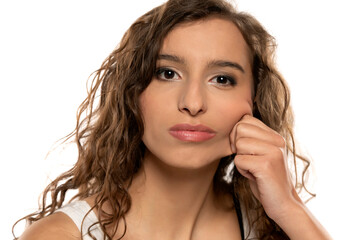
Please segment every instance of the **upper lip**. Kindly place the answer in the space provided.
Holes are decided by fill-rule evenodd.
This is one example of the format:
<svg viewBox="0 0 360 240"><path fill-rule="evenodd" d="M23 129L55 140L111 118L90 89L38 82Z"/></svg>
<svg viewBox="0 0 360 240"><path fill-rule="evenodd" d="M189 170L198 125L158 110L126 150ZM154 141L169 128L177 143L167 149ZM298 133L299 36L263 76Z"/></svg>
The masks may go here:
<svg viewBox="0 0 360 240"><path fill-rule="evenodd" d="M177 124L170 128L170 131L190 131L205 132L214 133L216 132L212 129L206 126L201 124L195 125L188 124L184 123L185 124Z"/></svg>

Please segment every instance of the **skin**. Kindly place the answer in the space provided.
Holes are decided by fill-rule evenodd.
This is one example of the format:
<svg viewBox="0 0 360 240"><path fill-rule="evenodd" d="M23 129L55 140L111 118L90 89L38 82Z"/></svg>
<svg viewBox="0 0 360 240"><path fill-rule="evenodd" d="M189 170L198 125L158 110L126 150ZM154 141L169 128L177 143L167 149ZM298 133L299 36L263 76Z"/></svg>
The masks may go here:
<svg viewBox="0 0 360 240"><path fill-rule="evenodd" d="M132 206L126 217L128 229L124 239L241 239L236 213L233 207L231 196L219 196L214 193L212 180L221 157L236 153L235 164L239 172L249 179L252 191L262 204L268 215L284 229L291 239L330 239L327 233L310 213L297 195L291 181L286 162L285 149L285 141L280 135L252 116L252 80L249 50L240 31L232 22L218 18L209 18L205 20L178 25L165 37L156 66L167 71L157 71L149 86L142 94L140 99L145 125L143 140L147 149L142 167L135 177L129 191L132 197ZM31 225L20 239L79 239L79 233L75 226L67 216L61 213L56 213ZM200 124L208 126L216 132L215 136L207 141L199 142L182 141L169 135L169 128L178 123ZM243 70L233 67L210 64L221 60L238 64ZM237 84L233 85L225 78L220 77L230 75ZM120 237L123 230L121 226L115 237ZM86 199L92 206L94 197ZM57 238L61 227L65 233Z"/></svg>
<svg viewBox="0 0 360 240"><path fill-rule="evenodd" d="M140 98L145 125L143 140L148 150L145 157L142 171L135 179L131 192L134 197L133 207L126 220L142 227L134 229L129 225L129 239L134 239L135 233L140 239L144 237L156 239L217 239L225 234L230 239L240 239L240 234L236 214L230 207L223 204L217 204L220 200L215 195L212 188L212 179L218 165L220 158L231 154L229 136L235 124L246 114L250 114L252 107L252 80L248 49L240 32L233 23L221 19L213 19L192 23L181 24L168 34L158 55L171 57L159 57L157 68L165 68L170 71L170 77L166 77L165 73L161 72L154 76L152 81ZM169 134L169 128L179 123L200 124L207 126L214 130L217 134L212 139L201 142L191 142L178 140ZM215 66L209 63L222 60L236 63L244 68L244 72L234 67ZM232 75L237 84L232 86L228 80L220 82L218 76ZM218 227L208 228L218 222ZM223 230L219 231L220 225Z"/></svg>

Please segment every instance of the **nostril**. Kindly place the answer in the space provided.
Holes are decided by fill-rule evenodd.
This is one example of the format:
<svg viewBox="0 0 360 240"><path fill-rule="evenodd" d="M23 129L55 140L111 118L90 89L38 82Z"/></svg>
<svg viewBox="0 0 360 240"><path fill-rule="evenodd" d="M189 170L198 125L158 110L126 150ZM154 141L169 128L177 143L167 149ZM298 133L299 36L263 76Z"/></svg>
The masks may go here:
<svg viewBox="0 0 360 240"><path fill-rule="evenodd" d="M191 116L195 116L203 112L203 109L201 108L185 108L187 107L180 109L180 111L185 112L191 115Z"/></svg>
<svg viewBox="0 0 360 240"><path fill-rule="evenodd" d="M199 88L197 87L188 87L182 92L182 96L179 98L178 107L179 111L189 114L192 116L196 116L196 115L204 113L206 110L206 98L205 93L201 92Z"/></svg>

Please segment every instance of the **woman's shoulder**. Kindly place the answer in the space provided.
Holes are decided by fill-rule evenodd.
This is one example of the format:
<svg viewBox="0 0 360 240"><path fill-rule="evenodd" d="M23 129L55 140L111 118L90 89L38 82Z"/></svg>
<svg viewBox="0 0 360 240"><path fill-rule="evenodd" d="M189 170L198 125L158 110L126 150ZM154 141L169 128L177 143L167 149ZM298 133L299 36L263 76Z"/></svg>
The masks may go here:
<svg viewBox="0 0 360 240"><path fill-rule="evenodd" d="M46 240L50 239L55 240L76 240L81 239L80 232L75 224L69 216L62 212L56 212L31 224L20 237L19 240Z"/></svg>
<svg viewBox="0 0 360 240"><path fill-rule="evenodd" d="M88 233L87 231L93 224L99 222L95 211L91 208L94 204L94 197L88 197L90 198L74 201L64 205L54 213L46 217L35 222L28 227L20 238L19 240L48 239L55 239L76 240L81 238L80 228L82 228L84 235L83 234L84 239L88 239ZM91 230L91 234L100 238L104 235L98 223Z"/></svg>

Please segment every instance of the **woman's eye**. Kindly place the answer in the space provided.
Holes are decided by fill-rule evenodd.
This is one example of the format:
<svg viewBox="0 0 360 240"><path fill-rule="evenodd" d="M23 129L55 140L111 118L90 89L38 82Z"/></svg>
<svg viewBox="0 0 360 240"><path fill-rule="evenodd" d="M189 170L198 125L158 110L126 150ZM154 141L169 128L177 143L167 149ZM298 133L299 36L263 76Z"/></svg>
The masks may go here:
<svg viewBox="0 0 360 240"><path fill-rule="evenodd" d="M156 72L156 77L161 80L177 80L179 79L179 75L174 71L170 69L158 69Z"/></svg>
<svg viewBox="0 0 360 240"><path fill-rule="evenodd" d="M211 81L209 82L219 85L232 86L236 85L236 81L231 77L227 76L216 76L215 78L211 79Z"/></svg>

